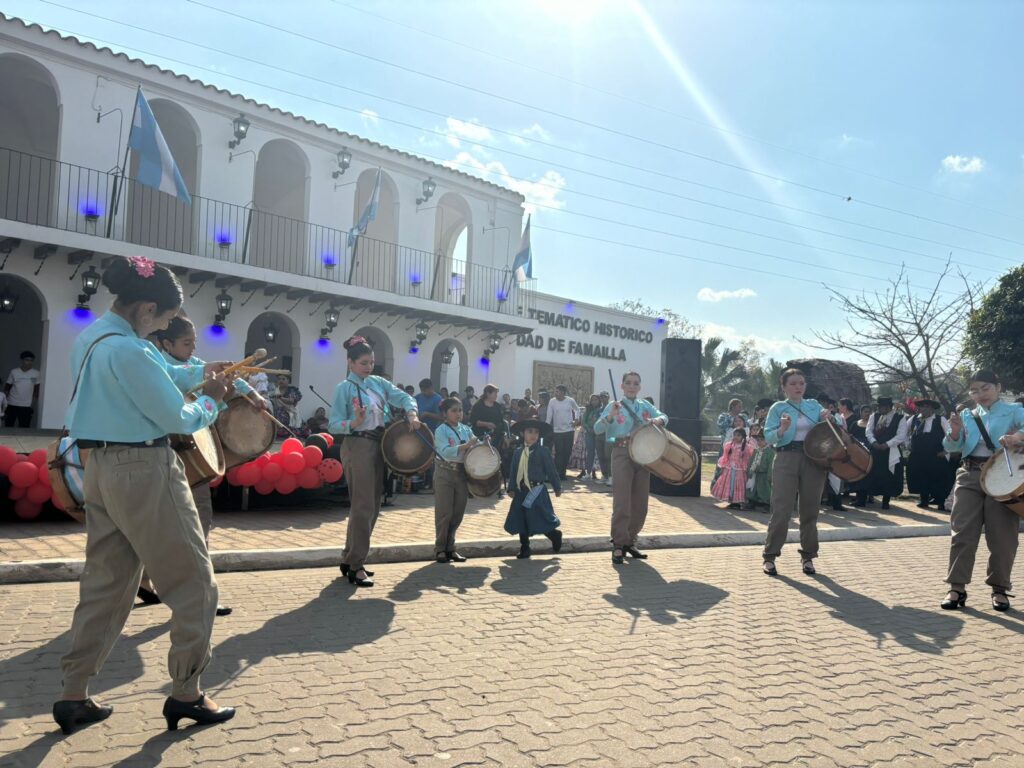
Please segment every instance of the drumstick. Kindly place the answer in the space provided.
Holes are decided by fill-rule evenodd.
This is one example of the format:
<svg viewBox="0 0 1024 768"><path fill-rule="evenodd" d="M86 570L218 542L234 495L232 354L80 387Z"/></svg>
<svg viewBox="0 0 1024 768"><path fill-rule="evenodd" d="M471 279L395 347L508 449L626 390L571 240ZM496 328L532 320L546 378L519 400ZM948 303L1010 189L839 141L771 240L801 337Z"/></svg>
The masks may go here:
<svg viewBox="0 0 1024 768"><path fill-rule="evenodd" d="M240 395L260 411L263 415L274 423L279 427L284 429L289 432L292 436L297 437L297 434L287 425L286 425L279 420L270 412L251 400L247 394Z"/></svg>
<svg viewBox="0 0 1024 768"><path fill-rule="evenodd" d="M266 372L271 372L265 368L268 364L276 360L278 356L274 356L269 358L262 361L257 365L249 366L244 366L244 370L252 370L257 371L262 370Z"/></svg>
<svg viewBox="0 0 1024 768"><path fill-rule="evenodd" d="M224 369L221 374L225 376L236 371L241 368L254 365L259 360L267 357L267 353L265 349L259 348L251 355L238 362L231 365ZM205 381L188 390L186 394L191 394L203 388Z"/></svg>
<svg viewBox="0 0 1024 768"><path fill-rule="evenodd" d="M1009 452L1008 447L1004 445L1003 451L1006 462L1008 472L1011 477L1014 475L1011 464L1009 456Z"/></svg>

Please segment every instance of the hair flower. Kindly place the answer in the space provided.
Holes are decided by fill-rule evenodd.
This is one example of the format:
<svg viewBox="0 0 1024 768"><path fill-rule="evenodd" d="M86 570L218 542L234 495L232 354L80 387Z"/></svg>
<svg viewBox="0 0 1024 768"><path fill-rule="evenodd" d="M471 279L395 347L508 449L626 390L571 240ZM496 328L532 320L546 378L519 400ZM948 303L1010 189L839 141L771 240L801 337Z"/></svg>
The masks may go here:
<svg viewBox="0 0 1024 768"><path fill-rule="evenodd" d="M144 278L149 278L153 276L156 266L154 261L145 257L139 256L133 256L128 258L138 275Z"/></svg>

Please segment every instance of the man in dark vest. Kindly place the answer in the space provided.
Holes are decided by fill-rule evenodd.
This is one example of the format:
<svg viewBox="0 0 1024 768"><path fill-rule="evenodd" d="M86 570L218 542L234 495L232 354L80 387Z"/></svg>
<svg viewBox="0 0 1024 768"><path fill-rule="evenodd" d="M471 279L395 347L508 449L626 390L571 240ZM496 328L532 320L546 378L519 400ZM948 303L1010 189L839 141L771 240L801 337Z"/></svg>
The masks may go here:
<svg viewBox="0 0 1024 768"><path fill-rule="evenodd" d="M935 400L923 399L914 402L919 410L910 423L910 455L907 461L907 484L909 492L921 495L918 507L927 508L932 502L941 510L954 482L955 468L949 461L941 443L949 426L947 420L937 412L941 406Z"/></svg>
<svg viewBox="0 0 1024 768"><path fill-rule="evenodd" d="M883 499L881 509L889 509L891 497L902 493L904 485L901 446L907 442L908 432L908 422L901 413L894 412L892 397L878 397L876 411L869 419L866 429L866 436L869 447L873 453L872 469L857 494L854 506L861 507L865 506L868 495L881 495Z"/></svg>

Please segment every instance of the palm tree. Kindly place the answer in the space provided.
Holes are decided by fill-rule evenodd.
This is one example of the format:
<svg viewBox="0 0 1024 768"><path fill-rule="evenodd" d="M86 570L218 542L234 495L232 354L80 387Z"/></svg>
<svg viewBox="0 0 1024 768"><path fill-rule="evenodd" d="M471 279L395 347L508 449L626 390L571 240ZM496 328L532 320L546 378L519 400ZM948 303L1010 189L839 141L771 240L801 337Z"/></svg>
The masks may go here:
<svg viewBox="0 0 1024 768"><path fill-rule="evenodd" d="M703 342L701 365L702 383L700 408L707 432L709 409L713 409L724 398L731 397L730 391L745 382L748 374L743 361L743 353L739 350L732 350L723 346L724 340L719 337L710 337Z"/></svg>

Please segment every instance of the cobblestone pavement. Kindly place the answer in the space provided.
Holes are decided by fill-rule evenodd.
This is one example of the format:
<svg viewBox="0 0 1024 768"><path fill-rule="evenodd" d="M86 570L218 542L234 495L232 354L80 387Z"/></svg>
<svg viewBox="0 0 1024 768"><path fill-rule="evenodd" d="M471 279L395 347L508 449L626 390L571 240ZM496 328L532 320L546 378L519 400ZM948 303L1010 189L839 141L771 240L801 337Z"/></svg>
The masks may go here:
<svg viewBox="0 0 1024 768"><path fill-rule="evenodd" d="M213 551L337 546L343 545L348 511L338 503L326 507L217 512L209 546ZM666 534L713 531L765 531L769 517L765 511L720 510L718 502L711 498L707 480L711 476L706 466L702 498L652 497L645 534ZM86 535L83 527L69 518L58 522L0 523L0 563L44 559L83 559ZM582 481L570 484L555 505L567 536L608 535L610 526L611 488ZM384 508L374 533L374 545L434 541L433 496L429 493L397 495L394 506ZM922 523L948 523L948 512L917 509L914 498L895 502L887 512L875 506L860 510L850 508L844 512L822 511L820 527L866 527ZM459 535L461 541L502 539L508 537L502 527L510 504L507 498L471 499Z"/></svg>
<svg viewBox="0 0 1024 768"><path fill-rule="evenodd" d="M225 575L219 579L236 612L216 623L215 656L203 682L220 702L241 707L229 725L166 733L159 713L166 686L167 611L161 606L136 610L92 692L116 708L112 718L64 739L50 720L49 709L60 686L58 665L77 592L71 583L0 587L0 618L7 639L0 649L0 764L7 766L391 766L923 766L1024 766L1023 679L1017 671L1024 649L1022 613L997 614L988 606L981 559L966 611L951 613L938 610L948 543L941 538L837 543L824 547L816 578L801 575L794 546L784 552L776 580L761 575L757 548L663 550L615 570L603 554L478 561L459 566L412 563L380 566L376 588L356 591L329 569Z"/></svg>

